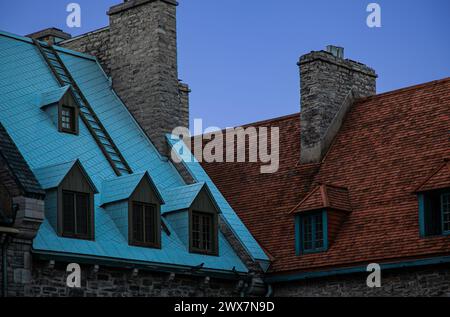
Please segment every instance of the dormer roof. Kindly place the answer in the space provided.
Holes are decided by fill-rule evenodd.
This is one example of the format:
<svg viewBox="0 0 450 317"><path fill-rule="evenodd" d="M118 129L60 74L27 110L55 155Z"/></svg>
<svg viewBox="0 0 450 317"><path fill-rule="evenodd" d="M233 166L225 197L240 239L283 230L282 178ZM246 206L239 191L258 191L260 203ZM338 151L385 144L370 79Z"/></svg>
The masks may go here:
<svg viewBox="0 0 450 317"><path fill-rule="evenodd" d="M142 180L146 177L150 184L160 203L160 204L164 204L164 200L161 195L154 183L148 172L142 172L114 178L109 180L106 180L102 183L101 204L103 206L110 203L121 201L129 199L135 190Z"/></svg>
<svg viewBox="0 0 450 317"><path fill-rule="evenodd" d="M70 85L67 85L60 88L57 88L43 93L38 95L38 104L41 109L42 109L50 105L52 105L60 102L63 98L70 90Z"/></svg>
<svg viewBox="0 0 450 317"><path fill-rule="evenodd" d="M351 212L352 210L349 195L348 189L344 187L340 187L331 185L321 184L323 185L316 186L294 209L290 212L297 213L315 210L325 209L338 210L342 211Z"/></svg>

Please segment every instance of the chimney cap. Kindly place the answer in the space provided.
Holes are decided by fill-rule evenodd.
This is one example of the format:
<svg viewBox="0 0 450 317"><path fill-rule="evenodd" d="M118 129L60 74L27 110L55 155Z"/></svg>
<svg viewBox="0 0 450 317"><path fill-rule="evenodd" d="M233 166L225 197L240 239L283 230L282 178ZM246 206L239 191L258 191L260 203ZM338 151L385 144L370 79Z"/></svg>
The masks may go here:
<svg viewBox="0 0 450 317"><path fill-rule="evenodd" d="M54 41L55 44L61 41L66 40L72 38L72 35L63 31L60 29L53 27L49 28L46 28L46 29L35 32L25 36L28 37L39 40L46 40L50 39L50 38L54 40L56 39L56 41Z"/></svg>
<svg viewBox="0 0 450 317"><path fill-rule="evenodd" d="M344 59L344 48L342 47L332 45L328 45L326 48L326 51L330 53L334 56L341 59Z"/></svg>

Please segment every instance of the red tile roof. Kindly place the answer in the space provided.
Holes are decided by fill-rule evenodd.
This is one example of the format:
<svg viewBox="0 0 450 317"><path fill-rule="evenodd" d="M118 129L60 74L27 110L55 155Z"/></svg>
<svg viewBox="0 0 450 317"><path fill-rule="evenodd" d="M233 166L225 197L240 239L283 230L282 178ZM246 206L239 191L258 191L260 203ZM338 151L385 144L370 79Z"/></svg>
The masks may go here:
<svg viewBox="0 0 450 317"><path fill-rule="evenodd" d="M416 191L419 192L429 191L432 190L446 188L450 187L450 161L446 158L443 163L428 177L427 177L426 181L422 183Z"/></svg>
<svg viewBox="0 0 450 317"><path fill-rule="evenodd" d="M443 167L436 173L437 169L443 165L443 159L450 156L450 78L440 80L363 99L354 104L326 156L321 164L300 164L300 115L296 114L256 123L248 126L280 128L280 170L274 174L260 174L260 163L201 163L207 172L262 246L274 257L272 272L284 273L350 266L362 263L391 261L450 253L450 236L423 239L419 237L418 201L414 192L420 185L441 184L442 179L449 180ZM295 256L294 220L291 211L319 184L330 184L347 188L352 209L327 252Z"/></svg>

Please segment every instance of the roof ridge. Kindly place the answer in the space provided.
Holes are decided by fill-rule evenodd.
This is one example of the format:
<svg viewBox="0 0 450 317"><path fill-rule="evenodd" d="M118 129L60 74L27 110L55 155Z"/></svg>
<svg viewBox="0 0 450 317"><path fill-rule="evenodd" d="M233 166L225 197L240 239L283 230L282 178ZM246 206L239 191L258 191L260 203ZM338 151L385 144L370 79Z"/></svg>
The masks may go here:
<svg viewBox="0 0 450 317"><path fill-rule="evenodd" d="M83 58L94 61L97 61L97 58L95 56L84 53L79 52L56 45L54 45L55 49L60 52ZM31 45L34 45L32 39L24 36L19 35L5 31L0 30L0 36L2 36L10 38L17 41L21 41L27 43Z"/></svg>
<svg viewBox="0 0 450 317"><path fill-rule="evenodd" d="M219 131L225 132L229 130L241 127L244 128L254 126L260 126L265 123L269 123L279 121L287 120L292 118L297 117L300 119L300 112L296 112L298 113L294 113L277 117L273 118L265 119L258 121L248 123L231 127L229 127L214 131L209 133L205 133L192 136L192 138L195 138L203 135L209 135L215 133Z"/></svg>
<svg viewBox="0 0 450 317"><path fill-rule="evenodd" d="M406 92L411 90L415 90L425 88L431 87L436 85L441 84L448 82L450 82L450 77L445 77L440 79L427 82L404 87L393 90L388 91L378 94L366 97L360 98L355 102L358 103L370 100L387 96L394 94Z"/></svg>

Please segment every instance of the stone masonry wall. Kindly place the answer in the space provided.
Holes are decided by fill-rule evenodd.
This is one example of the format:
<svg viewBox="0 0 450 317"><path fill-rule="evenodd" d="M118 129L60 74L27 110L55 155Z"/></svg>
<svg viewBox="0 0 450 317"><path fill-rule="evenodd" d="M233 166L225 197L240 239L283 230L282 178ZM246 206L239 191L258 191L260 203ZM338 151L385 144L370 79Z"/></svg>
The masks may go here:
<svg viewBox="0 0 450 317"><path fill-rule="evenodd" d="M366 284L366 280L369 273L365 274L354 274L284 283L276 284L273 285L274 295L280 297L313 297L330 296L335 297L366 296L380 296L384 297L401 296L441 296L450 297L450 267L448 264L421 268L400 269L382 272L381 277L381 288L369 288Z"/></svg>
<svg viewBox="0 0 450 317"><path fill-rule="evenodd" d="M171 281L170 274L141 271L134 277L132 269L119 269L100 267L98 272L93 271L93 265L81 265L81 288L70 288L66 286L67 273L66 272L67 263L56 263L54 267L49 267L48 262L34 259L32 282L23 286L23 295L29 297L147 297L194 297L201 296L214 297L239 296L238 282L211 278L207 284L203 277L191 277L176 275Z"/></svg>
<svg viewBox="0 0 450 317"><path fill-rule="evenodd" d="M31 240L14 238L9 241L7 251L7 286L8 284L7 294L9 297L16 296L24 296L24 286L31 283L32 270L31 257ZM0 272L3 272L3 259L0 252ZM0 274L0 280L2 280L2 274Z"/></svg>
<svg viewBox="0 0 450 317"><path fill-rule="evenodd" d="M110 49L109 51L110 43L109 29L110 28L106 27L93 32L88 33L83 35L63 42L58 45L73 50L80 52L85 53L96 56L104 70L107 75L110 76Z"/></svg>

